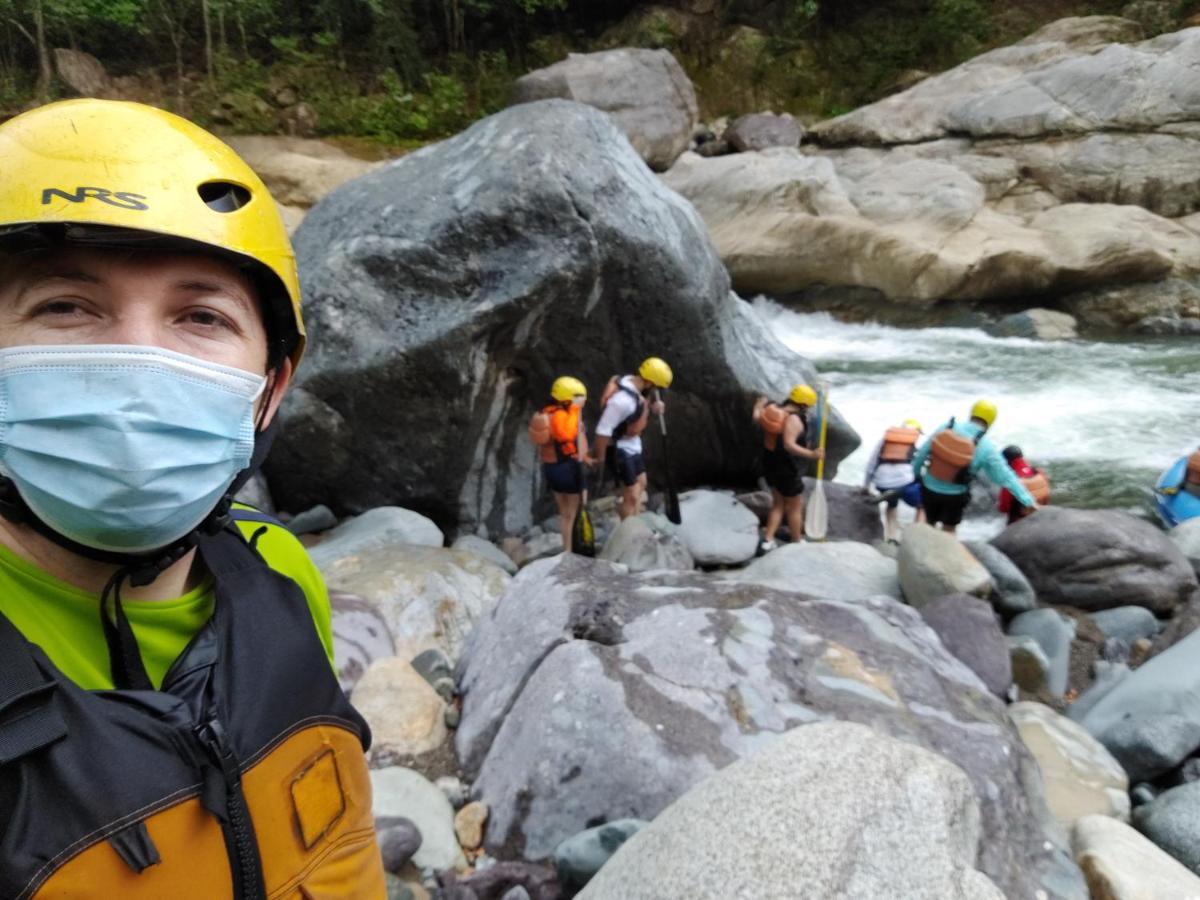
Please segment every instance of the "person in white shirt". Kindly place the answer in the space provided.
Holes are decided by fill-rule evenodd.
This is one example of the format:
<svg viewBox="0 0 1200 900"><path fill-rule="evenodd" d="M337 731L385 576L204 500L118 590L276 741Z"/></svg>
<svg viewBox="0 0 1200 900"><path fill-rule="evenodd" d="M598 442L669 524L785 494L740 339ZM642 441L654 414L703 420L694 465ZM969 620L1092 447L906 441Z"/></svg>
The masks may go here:
<svg viewBox="0 0 1200 900"><path fill-rule="evenodd" d="M885 540L897 544L899 535L898 506L901 500L917 510L916 522L924 521L920 487L915 477L912 463L922 432L919 422L908 418L901 426L889 428L875 448L865 473L862 491L868 493L872 484L882 495L881 500L887 504L885 519Z"/></svg>
<svg viewBox="0 0 1200 900"><path fill-rule="evenodd" d="M657 390L667 390L673 379L673 373L665 361L652 356L642 362L637 374L611 378L602 397L603 409L597 426L593 452L596 459L603 459L621 484L621 498L618 508L619 518L624 519L641 512L645 500L647 479L640 435L647 425L651 411L661 416L666 408ZM653 389L655 396L651 401L650 394Z"/></svg>

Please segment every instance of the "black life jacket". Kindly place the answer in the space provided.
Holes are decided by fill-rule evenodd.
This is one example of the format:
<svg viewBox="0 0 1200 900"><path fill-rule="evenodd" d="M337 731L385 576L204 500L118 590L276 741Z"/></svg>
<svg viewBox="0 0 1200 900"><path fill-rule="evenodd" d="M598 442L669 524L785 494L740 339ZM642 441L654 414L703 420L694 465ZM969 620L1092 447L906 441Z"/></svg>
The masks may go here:
<svg viewBox="0 0 1200 900"><path fill-rule="evenodd" d="M166 673L160 690L85 690L74 683L0 614L0 897L17 900L57 897L184 898L246 898L324 896L333 878L345 897L383 896L383 873L372 829L369 780L363 755L370 742L369 728L339 688L300 587L269 567L233 525L199 542L198 553L214 580L214 613ZM255 520L258 514L237 511L236 518Z"/></svg>
<svg viewBox="0 0 1200 900"><path fill-rule="evenodd" d="M780 434L768 436L775 438L774 443L764 442L764 455L769 463L778 466L789 466L798 472L803 471L807 472L810 466L810 459L790 453L785 446L782 431ZM811 415L799 412L794 409L788 409L788 418L794 416L799 417L803 425L803 432L799 444L806 449L813 450L816 437L814 433L815 429L809 426Z"/></svg>
<svg viewBox="0 0 1200 900"><path fill-rule="evenodd" d="M636 401L634 411L617 425L613 432L613 438L614 442L624 437L630 426L641 418L644 410L645 398L637 391L623 383L622 379L618 377L616 384L616 390L626 393Z"/></svg>

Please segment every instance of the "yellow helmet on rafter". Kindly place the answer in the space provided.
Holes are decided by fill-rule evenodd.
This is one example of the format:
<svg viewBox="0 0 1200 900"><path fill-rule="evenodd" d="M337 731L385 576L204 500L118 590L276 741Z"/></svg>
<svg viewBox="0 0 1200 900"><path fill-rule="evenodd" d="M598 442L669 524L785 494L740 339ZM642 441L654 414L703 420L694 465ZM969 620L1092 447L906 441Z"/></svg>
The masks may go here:
<svg viewBox="0 0 1200 900"><path fill-rule="evenodd" d="M971 412L971 418L983 421L987 427L991 427L995 420L998 412L995 404L989 400L985 399L979 399L973 406Z"/></svg>
<svg viewBox="0 0 1200 900"><path fill-rule="evenodd" d="M921 424L917 419L909 418L903 421L903 427L915 430L919 432L923 432Z"/></svg>
<svg viewBox="0 0 1200 900"><path fill-rule="evenodd" d="M569 376L561 376L554 381L551 390L551 397L555 400L561 402L568 402L579 396L586 397L587 393L586 386L579 379Z"/></svg>
<svg viewBox="0 0 1200 900"><path fill-rule="evenodd" d="M649 357L643 361L638 370L638 375L651 384L661 389L669 388L673 380L673 374L669 365L659 357Z"/></svg>
<svg viewBox="0 0 1200 900"><path fill-rule="evenodd" d="M816 405L818 398L816 393L813 388L806 384L795 384L789 395L789 400L797 405L808 406L812 406Z"/></svg>
<svg viewBox="0 0 1200 900"><path fill-rule="evenodd" d="M138 103L78 98L33 109L0 125L0 234L13 235L61 225L64 240L99 245L153 245L153 236L183 242L180 247L213 250L252 271L263 302L268 333L283 340L294 363L298 363L305 344L295 257L280 212L260 178L229 146L195 124L174 114Z"/></svg>

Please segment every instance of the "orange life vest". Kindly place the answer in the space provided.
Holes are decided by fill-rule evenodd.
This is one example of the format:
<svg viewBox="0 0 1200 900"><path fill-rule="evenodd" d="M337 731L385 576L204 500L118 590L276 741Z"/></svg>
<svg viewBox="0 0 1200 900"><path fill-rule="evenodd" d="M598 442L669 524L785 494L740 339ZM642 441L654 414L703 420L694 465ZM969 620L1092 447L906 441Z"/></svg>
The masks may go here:
<svg viewBox="0 0 1200 900"><path fill-rule="evenodd" d="M769 450L774 450L778 444L779 436L783 433L789 413L780 405L773 403L766 403L760 414L759 423L764 433L764 446Z"/></svg>
<svg viewBox="0 0 1200 900"><path fill-rule="evenodd" d="M950 427L938 432L932 440L929 459L929 473L932 477L948 483L962 483L965 474L974 457L977 442L954 431Z"/></svg>
<svg viewBox="0 0 1200 900"><path fill-rule="evenodd" d="M1030 493L1039 505L1049 504L1051 495L1050 484L1045 473L1040 470L1035 470L1033 475L1020 478L1021 483Z"/></svg>
<svg viewBox="0 0 1200 900"><path fill-rule="evenodd" d="M1193 484L1200 484L1200 449L1188 456L1186 482Z"/></svg>
<svg viewBox="0 0 1200 900"><path fill-rule="evenodd" d="M646 403L644 398L637 392L625 385L621 384L621 376L613 375L607 382L601 396L601 408L603 409L618 391L622 391L633 397L636 403L634 412L614 428L612 438L617 439L638 436L644 431L647 426L649 419L650 404Z"/></svg>
<svg viewBox="0 0 1200 900"><path fill-rule="evenodd" d="M538 447L540 460L544 463L554 463L570 458L578 458L580 454L578 420L578 409L574 410L575 428L576 439L564 441L556 440L553 433L553 418L556 414L564 412L570 413L573 409L566 409L558 403L547 406L532 415L528 428L528 433L531 441Z"/></svg>
<svg viewBox="0 0 1200 900"><path fill-rule="evenodd" d="M297 584L269 569L241 535L223 531L205 538L197 550L214 579L213 615L153 691L120 685L112 691L87 691L74 684L0 615L0 647L7 664L0 694L0 897L24 900L95 897L135 900L232 898L294 900L321 896L382 900L386 891L382 861L374 836L370 780L364 756L370 733L337 684Z"/></svg>
<svg viewBox="0 0 1200 900"><path fill-rule="evenodd" d="M920 435L918 429L903 427L894 427L886 430L879 458L879 463L906 463L912 460Z"/></svg>

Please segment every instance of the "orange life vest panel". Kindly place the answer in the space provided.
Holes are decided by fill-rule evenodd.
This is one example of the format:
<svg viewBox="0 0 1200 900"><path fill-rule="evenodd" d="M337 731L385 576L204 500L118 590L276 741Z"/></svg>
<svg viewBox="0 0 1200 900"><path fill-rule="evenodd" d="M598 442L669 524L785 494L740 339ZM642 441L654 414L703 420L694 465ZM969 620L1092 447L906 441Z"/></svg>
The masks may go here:
<svg viewBox="0 0 1200 900"><path fill-rule="evenodd" d="M1189 456L1186 468L1186 481L1191 484L1200 485L1200 449Z"/></svg>
<svg viewBox="0 0 1200 900"><path fill-rule="evenodd" d="M929 474L935 478L948 483L958 483L963 473L973 460L976 447L976 443L971 439L954 431L950 428L946 428L936 434L932 440L929 459Z"/></svg>
<svg viewBox="0 0 1200 900"><path fill-rule="evenodd" d="M903 427L894 427L886 430L879 458L880 463L906 463L912 460L920 435L918 429Z"/></svg>
<svg viewBox="0 0 1200 900"><path fill-rule="evenodd" d="M759 421L764 433L764 445L767 450L773 451L777 447L779 439L783 432L789 413L782 407L774 403L767 403L761 411Z"/></svg>
<svg viewBox="0 0 1200 900"><path fill-rule="evenodd" d="M552 417L563 409L559 404L551 404L532 415L528 428L530 440L538 447L540 460L544 463L553 463L578 456L579 450L576 441L559 441L555 439L553 432Z"/></svg>
<svg viewBox="0 0 1200 900"><path fill-rule="evenodd" d="M1040 470L1035 470L1034 475L1020 478L1022 484L1030 493L1038 504L1043 505L1049 503L1051 494L1050 484L1044 472Z"/></svg>
<svg viewBox="0 0 1200 900"><path fill-rule="evenodd" d="M622 376L615 375L610 377L601 395L601 408L603 409L618 391L623 391L633 396L636 402L634 413L623 421L614 429L613 436L614 440L624 437L632 437L640 435L647 426L649 419L650 404L646 403L644 398L635 391L620 383Z"/></svg>

